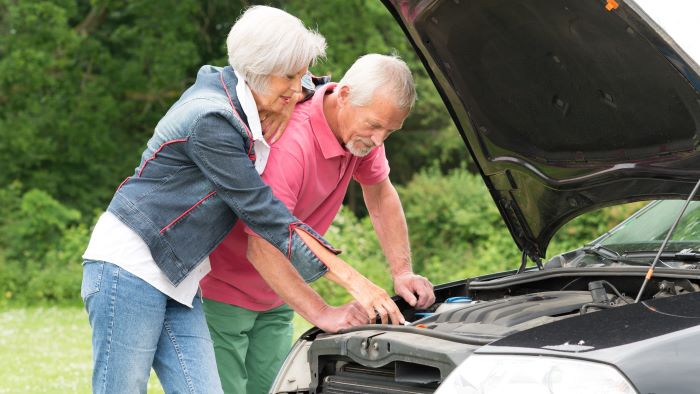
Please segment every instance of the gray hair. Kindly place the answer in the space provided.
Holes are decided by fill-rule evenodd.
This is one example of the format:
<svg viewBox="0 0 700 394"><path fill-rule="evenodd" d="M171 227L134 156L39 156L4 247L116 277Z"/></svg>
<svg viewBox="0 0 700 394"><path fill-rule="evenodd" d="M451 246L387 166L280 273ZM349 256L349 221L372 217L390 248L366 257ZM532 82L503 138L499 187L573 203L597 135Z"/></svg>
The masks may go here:
<svg viewBox="0 0 700 394"><path fill-rule="evenodd" d="M378 54L367 54L357 59L339 82L339 87L345 85L350 87L349 99L351 104L355 106L364 106L369 104L376 90L382 87L389 89L388 93L395 98L396 106L402 109L410 109L415 104L416 92L411 72L405 62L395 55L390 56Z"/></svg>
<svg viewBox="0 0 700 394"><path fill-rule="evenodd" d="M296 74L304 68L314 64L317 58L325 57L326 45L325 38L317 32L307 29L299 19L279 9L266 6L254 6L247 9L238 19L231 29L226 41L228 54L228 59L231 66L242 75L253 91L266 92L269 75L283 76Z"/></svg>

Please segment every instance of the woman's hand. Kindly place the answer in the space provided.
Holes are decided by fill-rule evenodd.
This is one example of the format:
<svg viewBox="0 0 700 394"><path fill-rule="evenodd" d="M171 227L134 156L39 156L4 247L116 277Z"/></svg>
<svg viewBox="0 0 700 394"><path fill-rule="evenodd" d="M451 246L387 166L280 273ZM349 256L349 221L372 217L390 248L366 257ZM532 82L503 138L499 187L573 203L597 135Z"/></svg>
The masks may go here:
<svg viewBox="0 0 700 394"><path fill-rule="evenodd" d="M324 247L313 237L304 231L297 228L296 232L328 269L326 278L344 287L361 306L370 322L374 321L378 316L383 325L389 321L393 324L403 324L405 320L398 308L386 291L373 283L348 264Z"/></svg>
<svg viewBox="0 0 700 394"><path fill-rule="evenodd" d="M290 102L282 107L281 112L265 112L260 114L261 118L261 125L264 138L271 144L275 143L283 134L288 124L296 104L304 96L300 93L296 93L291 98Z"/></svg>
<svg viewBox="0 0 700 394"><path fill-rule="evenodd" d="M346 286L348 291L364 310L371 323L378 317L382 324L387 324L390 320L392 324L402 324L406 321L397 306L386 291L355 271L352 280L351 278ZM332 280L332 270L327 276Z"/></svg>

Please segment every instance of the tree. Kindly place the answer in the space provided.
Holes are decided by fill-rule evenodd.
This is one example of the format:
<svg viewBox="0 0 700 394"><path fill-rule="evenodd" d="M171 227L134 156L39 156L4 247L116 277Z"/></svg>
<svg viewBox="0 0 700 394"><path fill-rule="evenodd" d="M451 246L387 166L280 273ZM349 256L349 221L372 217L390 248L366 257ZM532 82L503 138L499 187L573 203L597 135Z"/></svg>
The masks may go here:
<svg viewBox="0 0 700 394"><path fill-rule="evenodd" d="M77 0L16 2L11 0L0 0L0 132L3 142L0 146L0 185L20 180L26 189L40 188L62 202L85 213L106 205L117 185L133 171L140 153L159 118L193 80L198 67L203 64L225 65L225 38L235 19L245 7L257 2L213 0L204 1L154 0ZM358 1L294 1L272 1L271 5L285 8L324 34L329 44L328 59L312 69L319 74L330 74L337 80L358 56L367 52L396 53L405 59L414 72L420 99L402 131L387 144L395 180L407 181L419 167L439 157L445 158L464 148L449 142L458 138L435 90L400 29L380 2L372 0ZM169 10L165 19L161 10Z"/></svg>
<svg viewBox="0 0 700 394"><path fill-rule="evenodd" d="M0 0L1 15L0 26L0 132L3 142L0 146L0 161L3 165L0 185L19 179L26 189L39 188L83 212L106 203L120 181L132 171L138 156L158 119L191 79L191 70L201 62L196 45L197 28L190 22L198 10L191 2L165 1L91 2L18 2ZM172 11L168 23L159 19L157 5Z"/></svg>

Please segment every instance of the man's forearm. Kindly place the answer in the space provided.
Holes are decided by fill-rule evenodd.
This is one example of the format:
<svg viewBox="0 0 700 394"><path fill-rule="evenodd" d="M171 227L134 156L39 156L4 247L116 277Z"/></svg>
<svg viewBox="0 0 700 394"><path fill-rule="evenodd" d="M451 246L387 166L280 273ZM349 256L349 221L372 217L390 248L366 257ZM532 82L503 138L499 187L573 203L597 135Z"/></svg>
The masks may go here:
<svg viewBox="0 0 700 394"><path fill-rule="evenodd" d="M248 258L261 275L275 292L294 309L312 323L323 318L322 314L330 308L317 293L306 284L286 258L275 248L265 241L257 237L249 236ZM396 305L385 291L367 279L341 259L324 247L313 237L302 230L296 229L297 233L322 262L328 267L327 278L344 287L360 305L364 312L367 319L373 319L378 313L383 323L389 320L396 324L402 323L404 319Z"/></svg>
<svg viewBox="0 0 700 394"><path fill-rule="evenodd" d="M410 248L407 225L403 209L398 194L388 179L378 184L363 187L363 194L367 208L381 247L389 264L391 272L394 277L400 274L412 271Z"/></svg>
<svg viewBox="0 0 700 394"><path fill-rule="evenodd" d="M382 248L389 264L394 282L394 289L409 305L419 308L425 308L434 303L435 298L432 285L426 278L415 274L412 270L407 224L398 194L387 178L386 180L376 185L363 186L363 192L370 216Z"/></svg>
<svg viewBox="0 0 700 394"><path fill-rule="evenodd" d="M287 304L308 321L314 322L317 318L317 314L328 307L321 297L306 283L281 252L260 237L248 236L248 259L267 283Z"/></svg>

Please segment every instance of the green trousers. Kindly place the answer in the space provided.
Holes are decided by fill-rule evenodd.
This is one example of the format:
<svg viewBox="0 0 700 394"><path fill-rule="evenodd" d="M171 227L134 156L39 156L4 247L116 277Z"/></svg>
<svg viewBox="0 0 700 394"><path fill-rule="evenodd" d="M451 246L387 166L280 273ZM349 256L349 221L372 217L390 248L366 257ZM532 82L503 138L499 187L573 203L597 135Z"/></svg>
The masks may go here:
<svg viewBox="0 0 700 394"><path fill-rule="evenodd" d="M286 304L268 311L257 312L204 298L203 308L213 343L219 376L225 393L230 394L267 394L280 367L291 347L293 329L292 322L294 312Z"/></svg>

